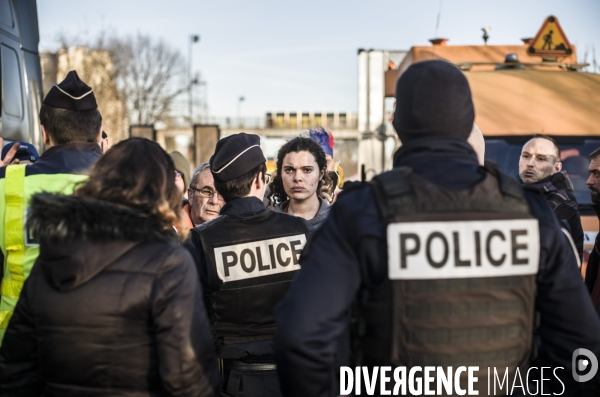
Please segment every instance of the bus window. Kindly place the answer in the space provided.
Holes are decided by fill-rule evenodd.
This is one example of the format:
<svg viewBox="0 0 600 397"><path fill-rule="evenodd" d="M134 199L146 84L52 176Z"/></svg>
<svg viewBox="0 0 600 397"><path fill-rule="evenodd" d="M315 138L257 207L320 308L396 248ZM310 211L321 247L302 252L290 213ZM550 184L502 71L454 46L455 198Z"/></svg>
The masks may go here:
<svg viewBox="0 0 600 397"><path fill-rule="evenodd" d="M19 59L15 50L3 44L0 47L0 60L2 72L2 98L11 98L11 101L6 101L2 104L3 108L4 114L15 117L20 121L23 117L23 103L22 88L20 74Z"/></svg>
<svg viewBox="0 0 600 397"><path fill-rule="evenodd" d="M592 204L589 191L585 183L588 177L589 155L591 152L600 147L600 138L592 137L570 137L564 136L560 137L552 136L556 140L561 150L562 169L573 183L574 189L574 194L580 207L587 206ZM485 158L497 163L505 173L518 179L518 166L521 150L523 146L531 137L485 137L486 149Z"/></svg>
<svg viewBox="0 0 600 397"><path fill-rule="evenodd" d="M0 26L5 29L12 33L14 27L14 23L13 19L12 12L9 0L0 0Z"/></svg>

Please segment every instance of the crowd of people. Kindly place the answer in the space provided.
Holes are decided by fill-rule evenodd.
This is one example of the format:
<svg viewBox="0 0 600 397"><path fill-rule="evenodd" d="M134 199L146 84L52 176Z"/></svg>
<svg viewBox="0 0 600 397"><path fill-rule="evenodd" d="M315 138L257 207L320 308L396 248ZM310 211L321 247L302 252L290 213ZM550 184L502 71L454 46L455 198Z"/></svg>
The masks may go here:
<svg viewBox="0 0 600 397"><path fill-rule="evenodd" d="M581 383L574 379L574 351L585 348L600 358L600 242L589 257L585 283L578 270L583 256L583 232L573 188L562 171L560 148L551 136L536 135L522 147L518 181L502 173L496 164L484 160L485 142L475 120L469 84L460 69L444 61L425 61L410 66L398 80L393 124L402 145L394 155L394 168L367 182L346 183L341 190L333 152L333 136L321 127L288 140L278 151L274 175L269 175L258 135L239 133L219 139L210 161L192 169L181 152L166 153L157 143L141 138L130 138L109 147L93 90L72 71L45 96L39 115L45 150L40 157L34 146L24 141L3 146L0 173L0 246L3 263L0 293L0 396L339 396L341 367L478 366L479 395L487 395L490 367L506 369L511 376L542 367L563 368L546 388L559 395L600 396L599 377ZM600 148L590 155L588 186L600 218ZM466 386L466 375L455 380ZM509 394L508 383L499 395Z"/></svg>

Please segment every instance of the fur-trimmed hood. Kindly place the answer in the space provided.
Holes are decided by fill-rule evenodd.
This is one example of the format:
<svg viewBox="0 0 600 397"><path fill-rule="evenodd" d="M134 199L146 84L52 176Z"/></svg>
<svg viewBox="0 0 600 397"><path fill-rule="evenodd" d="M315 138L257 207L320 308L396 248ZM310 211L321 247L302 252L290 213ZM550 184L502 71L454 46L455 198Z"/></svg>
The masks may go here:
<svg viewBox="0 0 600 397"><path fill-rule="evenodd" d="M44 192L32 196L28 210L27 226L30 233L40 241L40 254L38 261L49 283L61 291L71 290L88 281L140 243L152 241L178 243L179 239L172 228L166 228L158 218L148 216L133 208L87 197L77 197Z"/></svg>

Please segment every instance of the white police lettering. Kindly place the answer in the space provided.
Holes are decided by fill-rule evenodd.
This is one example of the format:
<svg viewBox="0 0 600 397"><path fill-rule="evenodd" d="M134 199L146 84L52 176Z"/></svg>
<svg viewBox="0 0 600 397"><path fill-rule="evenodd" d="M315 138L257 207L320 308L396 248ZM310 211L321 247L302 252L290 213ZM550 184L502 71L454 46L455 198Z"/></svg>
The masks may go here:
<svg viewBox="0 0 600 397"><path fill-rule="evenodd" d="M539 232L537 219L519 220L467 221L396 223L389 224L387 230L388 254L389 259L388 274L390 279L437 279L527 275L537 273L539 264Z"/></svg>
<svg viewBox="0 0 600 397"><path fill-rule="evenodd" d="M230 282L298 270L300 269L299 260L302 249L307 241L304 233L292 236L270 239L215 248L214 251L218 276L224 282Z"/></svg>

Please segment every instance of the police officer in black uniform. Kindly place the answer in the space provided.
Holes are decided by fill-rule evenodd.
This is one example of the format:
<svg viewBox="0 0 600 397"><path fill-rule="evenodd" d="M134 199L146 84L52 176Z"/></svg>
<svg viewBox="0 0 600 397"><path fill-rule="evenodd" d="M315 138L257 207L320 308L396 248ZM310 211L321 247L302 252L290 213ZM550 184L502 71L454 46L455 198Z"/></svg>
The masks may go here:
<svg viewBox="0 0 600 397"><path fill-rule="evenodd" d="M518 370L524 380L529 366L565 369L544 372L544 393L561 391L561 380L567 392L575 385L571 362L573 351L583 347L597 354L600 350L600 325L578 272L575 255L542 195L525 189L492 166L480 167L475 153L466 140L473 126L474 110L468 81L458 68L443 61L424 61L411 66L401 75L396 88L396 108L393 124L403 144L394 156L394 169L378 176L371 182L342 193L322 228L316 232L300 258L302 267L288 295L277 308L276 360L284 396L337 396L339 391L331 388L337 339L348 323L353 305L353 342L355 366L390 366L394 368L479 366L475 391L487 396L487 367L496 368L502 378L507 370L511 386ZM532 336L536 327L542 341L539 349L532 347ZM466 391L467 373L461 373L459 386ZM539 372L531 371L528 381L541 380ZM506 386L496 394L507 394Z"/></svg>
<svg viewBox="0 0 600 397"><path fill-rule="evenodd" d="M262 201L270 176L266 174L266 160L260 147L259 136L241 133L220 140L210 161L215 187L227 203L220 211L220 216L193 229L188 247L196 259L203 288L205 304L208 309L222 373L222 396L257 396L274 397L281 395L273 355L272 339L275 332L274 308L288 291L292 279L299 268L300 253L312 229L304 219L267 210Z"/></svg>

